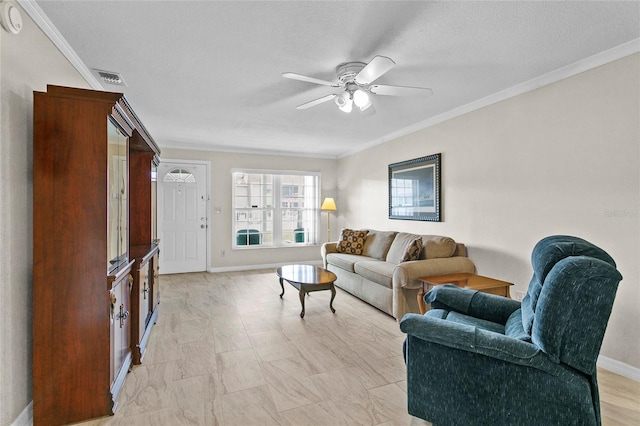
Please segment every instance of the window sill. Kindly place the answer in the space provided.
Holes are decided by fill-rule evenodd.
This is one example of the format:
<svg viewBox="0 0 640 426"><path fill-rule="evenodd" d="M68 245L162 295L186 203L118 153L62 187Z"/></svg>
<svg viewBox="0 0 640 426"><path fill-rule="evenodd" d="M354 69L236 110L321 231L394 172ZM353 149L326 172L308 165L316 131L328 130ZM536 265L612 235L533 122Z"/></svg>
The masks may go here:
<svg viewBox="0 0 640 426"><path fill-rule="evenodd" d="M314 243L290 243L292 244L277 245L279 246L269 245L261 245L257 244L249 245L233 245L232 250L242 251L243 250L268 249L285 249L290 248L313 247L320 247L322 244Z"/></svg>

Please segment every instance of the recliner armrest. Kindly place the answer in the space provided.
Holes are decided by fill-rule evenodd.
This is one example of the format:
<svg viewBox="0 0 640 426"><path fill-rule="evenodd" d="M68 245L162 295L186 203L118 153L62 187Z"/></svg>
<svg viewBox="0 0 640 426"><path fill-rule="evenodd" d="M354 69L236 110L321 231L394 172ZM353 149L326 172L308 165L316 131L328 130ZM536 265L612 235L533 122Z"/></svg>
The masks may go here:
<svg viewBox="0 0 640 426"><path fill-rule="evenodd" d="M511 314L515 311L520 308L521 304L519 301L496 295L458 287L450 284L435 287L424 296L425 303L431 304L432 309L443 309L460 313L504 325Z"/></svg>
<svg viewBox="0 0 640 426"><path fill-rule="evenodd" d="M471 326L417 314L408 313L400 321L400 329L409 336L437 344L502 360L511 363L540 369L556 375L562 374L562 367L550 361L544 353L536 346L530 343L508 337L501 334L484 330Z"/></svg>

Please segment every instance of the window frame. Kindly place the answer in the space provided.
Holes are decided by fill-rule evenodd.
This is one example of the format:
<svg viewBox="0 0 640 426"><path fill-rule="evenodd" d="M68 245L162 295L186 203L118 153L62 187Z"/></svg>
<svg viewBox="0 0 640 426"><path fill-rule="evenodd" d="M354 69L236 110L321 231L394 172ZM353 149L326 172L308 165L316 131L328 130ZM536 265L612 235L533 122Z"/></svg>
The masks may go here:
<svg viewBox="0 0 640 426"><path fill-rule="evenodd" d="M234 168L231 170L232 202L232 221L231 225L232 243L232 250L240 250L274 248L289 248L309 246L317 246L320 240L321 172L292 170L254 169ZM271 193L272 207L237 207L236 203L239 196L237 192L239 186L236 179L236 174L272 176L272 189ZM264 221L260 222L260 238L259 243L249 243L251 235L247 235L247 244L237 244L237 238L238 218L242 211L251 212L256 211L271 212L272 228L272 235L271 242L267 244L263 243L262 238L265 234L262 228ZM282 183L283 176L303 176L312 178L315 182L315 187L311 196L313 204L313 208L301 207L284 207L283 186L289 186ZM305 234L305 240L299 243L295 241L295 233L293 241L283 239L283 212L292 210L305 211L311 211L312 231ZM252 229L250 225L246 228Z"/></svg>

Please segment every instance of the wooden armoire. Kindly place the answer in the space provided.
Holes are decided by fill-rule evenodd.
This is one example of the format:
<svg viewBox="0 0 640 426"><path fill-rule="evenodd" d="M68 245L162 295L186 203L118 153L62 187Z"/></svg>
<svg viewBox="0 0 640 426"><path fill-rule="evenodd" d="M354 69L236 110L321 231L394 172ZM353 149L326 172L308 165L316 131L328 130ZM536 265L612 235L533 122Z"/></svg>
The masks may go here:
<svg viewBox="0 0 640 426"><path fill-rule="evenodd" d="M46 92L34 92L33 287L33 403L34 425L59 425L114 414L118 395L132 363L141 361L150 330L158 315L158 243L155 232L155 184L152 180L152 171L159 162L160 150L122 94L48 85Z"/></svg>

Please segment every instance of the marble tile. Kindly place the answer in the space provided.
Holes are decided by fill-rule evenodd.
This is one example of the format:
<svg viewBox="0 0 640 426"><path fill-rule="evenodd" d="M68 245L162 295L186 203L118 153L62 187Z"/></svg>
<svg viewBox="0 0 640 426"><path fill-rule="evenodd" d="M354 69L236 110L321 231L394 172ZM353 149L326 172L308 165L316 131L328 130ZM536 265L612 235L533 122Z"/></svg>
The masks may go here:
<svg viewBox="0 0 640 426"><path fill-rule="evenodd" d="M230 393L258 386L267 385L263 373L257 360L254 351L250 348L233 351L220 353L217 354L218 375L225 393Z"/></svg>
<svg viewBox="0 0 640 426"><path fill-rule="evenodd" d="M172 404L171 382L175 373L176 366L174 362L166 362L153 365L145 365L134 368L128 375L119 398L120 405L118 409L119 416L127 417L147 412L152 412L171 408Z"/></svg>
<svg viewBox="0 0 640 426"><path fill-rule="evenodd" d="M323 342L322 338L306 338L304 339L294 340L291 343L297 350L301 358L305 360L308 364L313 366L318 372L331 371L344 368L346 366L337 355Z"/></svg>
<svg viewBox="0 0 640 426"><path fill-rule="evenodd" d="M191 377L203 375L213 374L217 373L216 354L214 340L202 340L200 341L192 342L181 345L181 349L183 354L182 358L175 361L176 367L174 373L173 380L179 380Z"/></svg>
<svg viewBox="0 0 640 426"><path fill-rule="evenodd" d="M127 377L119 398L119 407L115 415L80 423L85 426L161 426L194 425L210 426L279 425L328 425L424 426L430 424L408 415L406 405L406 372L401 350L404 337L395 319L339 289L334 304L337 311L334 315L328 309L328 292L316 292L306 299L307 307L305 319L299 318L300 304L297 291L288 284L283 299L278 298L281 290L273 269L258 271L162 275L160 282L161 303L159 320L152 330L143 364L134 367ZM605 370L598 369L603 426L640 424L640 384Z"/></svg>
<svg viewBox="0 0 640 426"><path fill-rule="evenodd" d="M215 344L216 352L219 353L227 352L241 349L250 348L251 344L247 333L242 325L237 326L235 325L223 325L221 326L215 326L213 330L213 339Z"/></svg>
<svg viewBox="0 0 640 426"><path fill-rule="evenodd" d="M226 425L267 426L276 426L280 425L279 417L275 406L266 385L264 385L221 396L220 404L221 406L222 424Z"/></svg>
<svg viewBox="0 0 640 426"><path fill-rule="evenodd" d="M413 417L407 413L407 395L394 384L390 384L383 386L368 390L376 415L383 419L389 420L398 425L410 425Z"/></svg>
<svg viewBox="0 0 640 426"><path fill-rule="evenodd" d="M636 425L640 424L640 382L634 381L606 370L599 368L597 372L599 385L602 422L606 425Z"/></svg>
<svg viewBox="0 0 640 426"><path fill-rule="evenodd" d="M299 426L303 425L308 426L319 426L338 425L342 424L340 420L334 414L332 409L323 407L321 404L314 404L286 411L279 413L280 424L283 425Z"/></svg>
<svg viewBox="0 0 640 426"><path fill-rule="evenodd" d="M294 349L290 346L288 338L280 331L267 331L269 332L250 333L249 337L253 347L261 362L267 362L290 357L295 354Z"/></svg>

